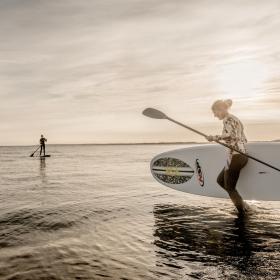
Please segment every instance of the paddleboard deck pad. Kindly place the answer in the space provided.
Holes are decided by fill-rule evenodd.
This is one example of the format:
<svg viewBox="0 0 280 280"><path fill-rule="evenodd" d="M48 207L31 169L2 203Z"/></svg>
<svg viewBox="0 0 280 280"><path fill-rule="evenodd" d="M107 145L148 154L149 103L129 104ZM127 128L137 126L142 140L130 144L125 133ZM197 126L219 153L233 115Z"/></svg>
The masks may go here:
<svg viewBox="0 0 280 280"><path fill-rule="evenodd" d="M228 149L218 144L204 144L171 151L160 154L153 158L150 165L152 175L159 183L176 190L198 195L221 198L228 198L227 192L217 184L217 178L222 169L225 167L228 154ZM279 184L280 176L280 172L266 166L251 159L249 159L248 163L241 171L239 179L236 188L244 199L249 200L267 200L269 201L280 200L280 188ZM280 143L274 142L256 142L246 144L248 154L279 168L280 154Z"/></svg>

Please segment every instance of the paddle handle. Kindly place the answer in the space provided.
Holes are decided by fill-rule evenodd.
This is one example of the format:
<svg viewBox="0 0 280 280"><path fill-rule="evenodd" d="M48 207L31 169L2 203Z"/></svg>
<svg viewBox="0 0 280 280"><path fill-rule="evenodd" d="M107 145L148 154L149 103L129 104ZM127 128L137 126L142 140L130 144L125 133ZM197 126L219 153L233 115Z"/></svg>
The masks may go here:
<svg viewBox="0 0 280 280"><path fill-rule="evenodd" d="M236 149L232 147L231 146L217 140L213 141L215 142L238 153L243 155L258 162L271 168L280 172L280 169L272 165L254 157L248 154L244 153L243 152ZM166 117L166 119L183 127L189 129L189 130L206 138L207 138L207 135L199 131L188 126L173 119L169 117Z"/></svg>

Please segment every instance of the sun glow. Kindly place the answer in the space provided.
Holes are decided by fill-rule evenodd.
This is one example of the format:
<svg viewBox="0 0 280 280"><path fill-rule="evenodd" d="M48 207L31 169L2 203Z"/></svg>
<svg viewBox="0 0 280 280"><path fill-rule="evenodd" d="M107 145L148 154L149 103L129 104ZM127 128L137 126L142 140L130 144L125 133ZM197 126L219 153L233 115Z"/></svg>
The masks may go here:
<svg viewBox="0 0 280 280"><path fill-rule="evenodd" d="M222 91L225 97L235 98L258 99L265 94L264 87L264 82L268 79L269 75L267 68L262 64L256 61L252 60L245 60L239 61L221 66L218 72L217 82L219 87Z"/></svg>

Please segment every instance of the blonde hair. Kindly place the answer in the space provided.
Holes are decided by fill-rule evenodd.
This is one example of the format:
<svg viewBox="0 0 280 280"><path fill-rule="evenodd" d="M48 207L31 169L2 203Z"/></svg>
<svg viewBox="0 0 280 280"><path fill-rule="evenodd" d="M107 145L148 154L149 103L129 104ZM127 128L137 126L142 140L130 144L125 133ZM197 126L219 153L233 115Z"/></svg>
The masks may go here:
<svg viewBox="0 0 280 280"><path fill-rule="evenodd" d="M227 99L225 100L216 100L213 104L211 108L212 108L212 110L220 109L224 110L228 110L232 105L232 103L233 103L231 99Z"/></svg>

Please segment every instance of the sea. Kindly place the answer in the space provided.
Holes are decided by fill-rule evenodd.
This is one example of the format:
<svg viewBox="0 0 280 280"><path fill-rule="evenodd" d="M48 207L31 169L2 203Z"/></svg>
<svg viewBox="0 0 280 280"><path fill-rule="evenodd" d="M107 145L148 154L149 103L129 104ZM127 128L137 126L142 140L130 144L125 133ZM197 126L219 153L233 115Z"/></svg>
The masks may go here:
<svg viewBox="0 0 280 280"><path fill-rule="evenodd" d="M46 150L52 157L41 160L37 157L28 157L36 147L0 147L0 280L61 279L126 279L239 279L280 279L280 202L248 202L255 211L244 217L238 216L230 200L197 196L173 190L161 185L152 178L149 168L150 159L158 153L186 146L182 145L49 145Z"/></svg>

